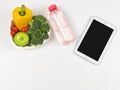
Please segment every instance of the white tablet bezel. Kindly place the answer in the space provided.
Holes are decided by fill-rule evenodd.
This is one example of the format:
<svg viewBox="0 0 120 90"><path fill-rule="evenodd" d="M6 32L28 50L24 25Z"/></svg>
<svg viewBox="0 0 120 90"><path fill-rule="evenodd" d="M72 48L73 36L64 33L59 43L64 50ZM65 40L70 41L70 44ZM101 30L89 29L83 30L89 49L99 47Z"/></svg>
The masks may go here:
<svg viewBox="0 0 120 90"><path fill-rule="evenodd" d="M90 21L87 26L83 34L80 39L80 40L75 49L75 53L85 59L95 64L100 64L103 57L112 39L115 33L116 29L116 27L114 26L102 19L97 17L91 17ZM86 55L81 52L78 51L78 49L82 41L88 30L90 26L94 19L95 20L96 20L101 23L113 29L113 31L104 49L98 61L97 61L90 57Z"/></svg>

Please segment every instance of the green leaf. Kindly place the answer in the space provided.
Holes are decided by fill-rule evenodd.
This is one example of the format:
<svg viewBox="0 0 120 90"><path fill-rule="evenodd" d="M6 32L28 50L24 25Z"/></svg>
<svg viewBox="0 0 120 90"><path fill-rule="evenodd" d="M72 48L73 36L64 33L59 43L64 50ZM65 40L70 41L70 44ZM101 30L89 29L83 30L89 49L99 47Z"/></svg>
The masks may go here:
<svg viewBox="0 0 120 90"><path fill-rule="evenodd" d="M33 23L33 19L29 24L29 28L32 28Z"/></svg>

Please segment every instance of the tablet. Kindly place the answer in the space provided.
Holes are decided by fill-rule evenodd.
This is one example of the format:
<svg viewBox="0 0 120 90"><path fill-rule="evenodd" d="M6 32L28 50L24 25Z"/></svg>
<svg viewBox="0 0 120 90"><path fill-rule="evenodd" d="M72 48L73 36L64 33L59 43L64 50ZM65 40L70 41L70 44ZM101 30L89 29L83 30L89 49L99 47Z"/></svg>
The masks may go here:
<svg viewBox="0 0 120 90"><path fill-rule="evenodd" d="M112 25L104 20L97 17L92 17L87 27L86 28L86 29L81 38L76 48L75 49L75 53L80 56L89 61L95 64L99 64L101 61L112 38L113 37L116 30L116 28Z"/></svg>

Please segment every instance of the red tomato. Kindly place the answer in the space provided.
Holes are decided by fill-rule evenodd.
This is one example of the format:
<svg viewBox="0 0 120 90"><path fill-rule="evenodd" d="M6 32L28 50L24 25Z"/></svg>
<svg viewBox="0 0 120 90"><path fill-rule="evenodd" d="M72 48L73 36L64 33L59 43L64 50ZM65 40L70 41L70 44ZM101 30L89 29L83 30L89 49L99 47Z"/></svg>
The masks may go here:
<svg viewBox="0 0 120 90"><path fill-rule="evenodd" d="M12 31L10 33L12 37L16 34L16 32Z"/></svg>
<svg viewBox="0 0 120 90"><path fill-rule="evenodd" d="M21 31L23 32L27 32L28 31L28 27L23 27Z"/></svg>
<svg viewBox="0 0 120 90"><path fill-rule="evenodd" d="M11 25L10 29L11 27L11 31L18 32L18 28L14 25Z"/></svg>

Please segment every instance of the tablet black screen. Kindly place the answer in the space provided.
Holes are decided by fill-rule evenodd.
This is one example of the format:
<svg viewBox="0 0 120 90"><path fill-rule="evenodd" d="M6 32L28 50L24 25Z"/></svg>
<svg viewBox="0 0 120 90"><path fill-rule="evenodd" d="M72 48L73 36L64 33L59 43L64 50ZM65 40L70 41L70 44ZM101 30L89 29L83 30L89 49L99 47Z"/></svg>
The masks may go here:
<svg viewBox="0 0 120 90"><path fill-rule="evenodd" d="M98 61L107 43L113 31L113 29L95 20L93 20L92 23L89 28L81 43L78 48L78 51L81 52L86 55L96 60L97 61Z"/></svg>

